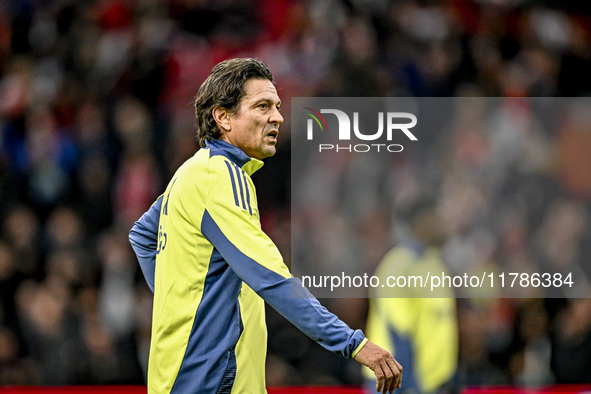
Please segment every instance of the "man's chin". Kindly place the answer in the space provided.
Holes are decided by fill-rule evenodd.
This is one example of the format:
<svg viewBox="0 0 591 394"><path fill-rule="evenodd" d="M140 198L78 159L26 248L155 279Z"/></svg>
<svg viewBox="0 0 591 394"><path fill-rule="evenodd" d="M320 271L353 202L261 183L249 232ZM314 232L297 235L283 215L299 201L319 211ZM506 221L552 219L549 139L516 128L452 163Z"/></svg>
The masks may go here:
<svg viewBox="0 0 591 394"><path fill-rule="evenodd" d="M276 151L276 149L274 145L272 146L267 146L263 151L261 156L263 157L261 159L267 158L275 155Z"/></svg>

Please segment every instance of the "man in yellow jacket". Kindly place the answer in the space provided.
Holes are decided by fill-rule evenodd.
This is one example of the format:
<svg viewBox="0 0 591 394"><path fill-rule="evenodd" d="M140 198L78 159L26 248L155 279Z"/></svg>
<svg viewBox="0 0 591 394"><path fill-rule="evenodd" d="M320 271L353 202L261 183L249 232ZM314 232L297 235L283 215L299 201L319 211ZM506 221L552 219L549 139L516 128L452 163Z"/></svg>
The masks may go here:
<svg viewBox="0 0 591 394"><path fill-rule="evenodd" d="M267 336L264 311L265 301L300 329L327 349L358 361L375 371L377 390L392 393L400 384L402 368L388 352L368 341L361 330L353 330L322 306L288 270L277 248L261 228L256 192L250 176L264 164L261 160L274 154L281 122L280 103L271 73L263 63L252 59L233 59L217 64L199 90L195 102L197 124L201 149L178 169L164 193L131 229L130 239L150 288L154 291L154 303L148 381L148 393L266 393L264 372Z"/></svg>
<svg viewBox="0 0 591 394"><path fill-rule="evenodd" d="M405 378L401 386L401 393L419 393L430 394L455 392L457 388L454 381L458 362L458 328L454 290L449 288L438 288L435 297L430 297L428 288L404 287L378 287L370 289L370 304L366 332L369 339L392 352L405 369ZM420 197L407 216L411 234L402 242L387 253L376 270L375 275L380 278L380 283L386 283L389 277L427 277L427 273L435 274L448 271L440 258L439 247L443 240L442 224L431 199ZM364 374L369 378L371 371L364 368Z"/></svg>

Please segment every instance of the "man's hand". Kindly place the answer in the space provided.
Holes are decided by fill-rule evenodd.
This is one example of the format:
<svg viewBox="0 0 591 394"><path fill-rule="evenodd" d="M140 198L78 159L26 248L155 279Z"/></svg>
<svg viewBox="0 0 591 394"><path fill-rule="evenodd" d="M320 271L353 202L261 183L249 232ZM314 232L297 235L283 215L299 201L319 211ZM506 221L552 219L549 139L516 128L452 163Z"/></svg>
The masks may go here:
<svg viewBox="0 0 591 394"><path fill-rule="evenodd" d="M355 360L368 367L376 374L376 391L384 394L388 392L392 394L395 388L401 388L402 372L403 368L393 357L389 352L369 341L368 341L356 355Z"/></svg>

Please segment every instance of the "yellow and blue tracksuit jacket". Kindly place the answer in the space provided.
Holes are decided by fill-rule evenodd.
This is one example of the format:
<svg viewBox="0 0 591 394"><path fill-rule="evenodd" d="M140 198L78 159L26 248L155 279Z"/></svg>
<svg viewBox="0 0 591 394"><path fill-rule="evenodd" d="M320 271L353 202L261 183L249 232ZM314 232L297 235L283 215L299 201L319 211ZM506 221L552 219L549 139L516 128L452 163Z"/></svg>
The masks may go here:
<svg viewBox="0 0 591 394"><path fill-rule="evenodd" d="M370 289L370 305L366 329L367 337L373 342L391 352L404 369L401 392L424 393L435 393L443 386L455 378L458 361L458 350L459 344L455 297L452 288L441 289L439 295L446 298L422 298L425 290L419 289L413 299L413 288L396 288L379 287ZM417 241L411 241L397 246L387 253L376 269L375 275L380 278L380 283L386 283L388 276L410 276L416 275L426 277L427 272L437 274L448 271L441 260L438 248L424 245ZM364 367L363 373L370 383L368 387L375 386L373 374L369 369Z"/></svg>
<svg viewBox="0 0 591 394"><path fill-rule="evenodd" d="M264 309L264 300L305 333L327 349L352 358L367 341L360 330L354 331L326 309L304 288L299 279L292 277L275 245L261 229L256 193L250 176L264 164L259 160L250 158L240 149L221 140L210 142L179 168L163 194L132 227L129 237L147 282L154 293L154 302L148 380L149 394L183 393L266 393L264 371L267 336Z"/></svg>

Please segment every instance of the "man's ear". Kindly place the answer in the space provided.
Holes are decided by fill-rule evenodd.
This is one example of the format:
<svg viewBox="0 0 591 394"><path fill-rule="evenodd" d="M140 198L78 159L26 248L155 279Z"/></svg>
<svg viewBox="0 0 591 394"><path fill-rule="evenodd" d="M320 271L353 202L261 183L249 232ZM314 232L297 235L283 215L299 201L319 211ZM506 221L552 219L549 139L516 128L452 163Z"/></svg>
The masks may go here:
<svg viewBox="0 0 591 394"><path fill-rule="evenodd" d="M222 132L227 132L231 130L230 114L227 109L220 106L215 106L212 112L213 117L216 123Z"/></svg>

